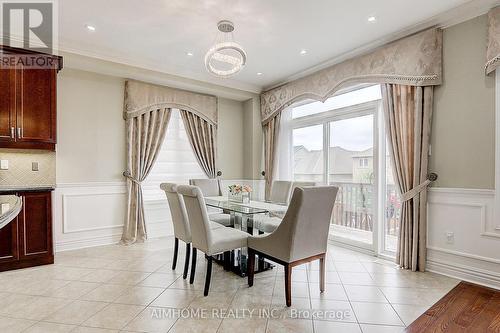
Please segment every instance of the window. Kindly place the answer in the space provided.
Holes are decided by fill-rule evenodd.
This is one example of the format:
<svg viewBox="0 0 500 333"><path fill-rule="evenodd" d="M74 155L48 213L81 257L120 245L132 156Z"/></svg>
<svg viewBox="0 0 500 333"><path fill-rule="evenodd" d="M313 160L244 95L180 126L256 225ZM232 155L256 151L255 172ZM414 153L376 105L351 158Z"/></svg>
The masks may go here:
<svg viewBox="0 0 500 333"><path fill-rule="evenodd" d="M162 182L172 182L182 184L188 184L190 178L207 178L198 163L190 145L179 110L173 109L170 121L168 125L167 132L158 157L151 171L143 185L143 193L145 201L164 200L165 196L163 192L159 187Z"/></svg>
<svg viewBox="0 0 500 333"><path fill-rule="evenodd" d="M321 183L324 181L323 170L324 165L323 154L323 125L316 125L294 129L293 132L293 156L294 160L293 167L293 179L299 181L311 181Z"/></svg>
<svg viewBox="0 0 500 333"><path fill-rule="evenodd" d="M335 240L386 254L395 251L399 229L399 210L401 205L392 176L392 171L387 148L381 110L381 92L379 84L354 90L333 97L324 102L311 102L298 105L283 113L279 140L277 178L310 181L314 181L320 184L331 184L339 187L331 222L330 237Z"/></svg>
<svg viewBox="0 0 500 333"><path fill-rule="evenodd" d="M359 167L362 168L367 168L368 166L368 158L359 158Z"/></svg>
<svg viewBox="0 0 500 333"><path fill-rule="evenodd" d="M373 225L375 209L375 174L373 167L369 167L368 161L374 159L374 137L375 115L378 106L373 104L360 112L354 109L348 114L339 119L330 122L330 143L329 184L339 187L332 220L332 233L334 237L338 237L371 246L373 242Z"/></svg>
<svg viewBox="0 0 500 333"><path fill-rule="evenodd" d="M383 228L383 250L390 253L392 252L396 252L397 244L397 238L399 233L401 208L402 203L393 176L392 162L388 151L386 148L385 165L385 181L384 179L385 187L385 195L383 199L385 202L383 203L384 211L384 217L385 224ZM387 141L384 141L387 148L388 146Z"/></svg>
<svg viewBox="0 0 500 333"><path fill-rule="evenodd" d="M338 95L328 99L324 103L320 102L310 102L297 106L292 109L292 118L297 118L307 116L341 108L358 104L366 103L367 102L380 100L381 96L380 87L377 85L365 88L356 90L343 94Z"/></svg>

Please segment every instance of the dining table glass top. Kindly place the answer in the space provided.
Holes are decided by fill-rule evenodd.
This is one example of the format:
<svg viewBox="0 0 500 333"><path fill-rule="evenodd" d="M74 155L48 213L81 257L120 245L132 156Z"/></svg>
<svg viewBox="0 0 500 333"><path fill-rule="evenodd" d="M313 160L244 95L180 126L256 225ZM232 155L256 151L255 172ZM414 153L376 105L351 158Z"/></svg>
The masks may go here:
<svg viewBox="0 0 500 333"><path fill-rule="evenodd" d="M286 212L287 206L283 204L278 204L269 202L252 200L248 203L244 203L229 201L227 197L223 196L217 196L213 197L205 197L205 201L206 205L210 207L222 209L227 211L232 212L249 215L260 214L264 214L273 212L277 213L281 212L282 213Z"/></svg>

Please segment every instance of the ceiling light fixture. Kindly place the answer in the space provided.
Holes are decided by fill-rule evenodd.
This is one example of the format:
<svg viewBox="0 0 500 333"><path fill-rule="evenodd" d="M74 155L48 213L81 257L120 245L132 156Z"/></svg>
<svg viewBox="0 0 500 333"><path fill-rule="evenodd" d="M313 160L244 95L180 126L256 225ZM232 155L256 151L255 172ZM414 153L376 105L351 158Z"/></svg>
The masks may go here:
<svg viewBox="0 0 500 333"><path fill-rule="evenodd" d="M260 76L264 73L261 72L257 72L256 75Z"/></svg>
<svg viewBox="0 0 500 333"><path fill-rule="evenodd" d="M370 16L366 19L369 20L367 21L371 23L376 22L376 17L374 16Z"/></svg>
<svg viewBox="0 0 500 333"><path fill-rule="evenodd" d="M303 49L300 51L300 55L304 55L307 54L307 50Z"/></svg>
<svg viewBox="0 0 500 333"><path fill-rule="evenodd" d="M85 28L89 31L93 31L92 32L96 31L96 27L92 25L87 24L86 26L85 24Z"/></svg>
<svg viewBox="0 0 500 333"><path fill-rule="evenodd" d="M205 65L208 72L216 76L224 78L234 75L240 71L246 63L246 53L240 45L234 41L233 30L234 32L234 24L226 19L218 22L217 26L219 31L214 44L208 51L205 56Z"/></svg>
<svg viewBox="0 0 500 333"><path fill-rule="evenodd" d="M191 56L195 55L191 52L187 52L187 54L186 52L187 56L191 57Z"/></svg>

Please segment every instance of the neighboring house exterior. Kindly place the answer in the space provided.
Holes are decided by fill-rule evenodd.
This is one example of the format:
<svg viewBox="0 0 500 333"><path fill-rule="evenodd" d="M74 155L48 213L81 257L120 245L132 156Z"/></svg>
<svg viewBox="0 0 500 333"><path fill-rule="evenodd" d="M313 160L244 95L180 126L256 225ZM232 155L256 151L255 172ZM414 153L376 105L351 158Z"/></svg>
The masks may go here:
<svg viewBox="0 0 500 333"><path fill-rule="evenodd" d="M338 146L330 147L330 159L329 163L330 169L329 178L331 183L354 183L373 184L375 179L374 171L373 148L360 151L356 151L348 150ZM308 181L323 182L323 170L324 166L323 157L324 155L322 150L309 150L301 145L299 146L294 146L294 180L301 181ZM388 185L394 185L389 156L387 156L386 172L387 178L386 180Z"/></svg>
<svg viewBox="0 0 500 333"><path fill-rule="evenodd" d="M331 183L345 182L352 183L373 183L373 149L369 149L361 151L353 151L345 149L340 146L330 147L329 158L330 158L329 165L329 178ZM322 150L309 150L302 145L294 147L294 179L299 181L308 181L323 182L323 177L324 162L323 157L324 155Z"/></svg>
<svg viewBox="0 0 500 333"><path fill-rule="evenodd" d="M351 155L352 161L352 166L353 174L352 178L354 183L368 183L370 184L374 182L373 161L373 148L371 148L366 150L357 152L353 152L352 157Z"/></svg>

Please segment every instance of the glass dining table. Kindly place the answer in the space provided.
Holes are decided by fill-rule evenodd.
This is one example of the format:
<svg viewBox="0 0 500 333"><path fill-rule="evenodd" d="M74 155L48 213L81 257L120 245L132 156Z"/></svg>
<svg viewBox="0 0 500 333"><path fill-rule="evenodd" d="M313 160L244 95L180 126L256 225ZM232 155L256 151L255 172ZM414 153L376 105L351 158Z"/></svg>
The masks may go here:
<svg viewBox="0 0 500 333"><path fill-rule="evenodd" d="M255 226L254 222L256 217L270 215L282 216L286 212L287 206L283 204L278 204L269 202L252 200L247 203L242 203L228 200L228 198L223 196L205 197L205 202L208 208L216 209L230 215L230 221L231 227L239 229L253 235L263 234ZM233 272L242 277L246 276L247 270L247 248L242 248L231 251L230 258L224 258L223 254L213 257L216 262L227 267ZM273 268L275 266L262 258L257 258L257 263L255 273L259 273Z"/></svg>

